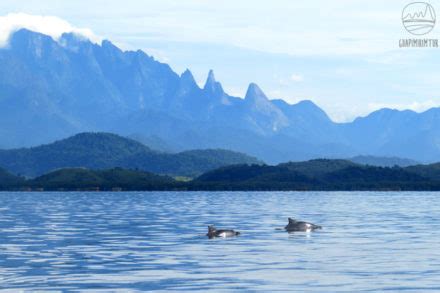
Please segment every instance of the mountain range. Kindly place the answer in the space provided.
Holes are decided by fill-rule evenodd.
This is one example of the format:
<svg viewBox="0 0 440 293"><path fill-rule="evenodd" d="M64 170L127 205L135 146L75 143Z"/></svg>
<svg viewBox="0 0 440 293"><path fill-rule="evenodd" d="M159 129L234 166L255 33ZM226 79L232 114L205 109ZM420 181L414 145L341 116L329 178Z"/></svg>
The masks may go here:
<svg viewBox="0 0 440 293"><path fill-rule="evenodd" d="M365 117L360 117L349 123L334 123L325 112L312 102L307 100L293 105L281 100L270 100L256 84L251 82L244 98L228 95L210 70L205 84L202 88L197 85L191 72L187 70L180 75L174 72L169 65L159 62L142 51L123 51L107 40L97 44L71 33L64 34L57 40L42 34L22 29L12 34L6 47L0 49L0 149L29 147L44 144L83 132L111 132L145 142L152 142L165 150L181 151L193 149L221 148L246 153L271 163L293 160L298 161L320 157L335 158L347 158L360 155L373 156L400 157L423 162L437 161L440 156L440 108L434 108L422 113L384 109L376 111Z"/></svg>

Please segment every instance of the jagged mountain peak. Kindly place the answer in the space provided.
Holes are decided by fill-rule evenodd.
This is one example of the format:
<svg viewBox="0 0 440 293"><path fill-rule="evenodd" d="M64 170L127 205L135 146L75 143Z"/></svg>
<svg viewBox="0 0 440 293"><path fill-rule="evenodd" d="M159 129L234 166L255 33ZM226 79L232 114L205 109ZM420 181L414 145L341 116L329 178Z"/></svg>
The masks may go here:
<svg viewBox="0 0 440 293"><path fill-rule="evenodd" d="M187 69L181 74L181 78L185 78L194 79L192 72L188 69Z"/></svg>
<svg viewBox="0 0 440 293"><path fill-rule="evenodd" d="M289 125L289 121L285 115L276 105L271 102L257 84L251 83L248 88L245 98L244 102L246 106L249 110L249 118L253 123L254 125L258 127L259 131L266 134L271 132L274 133L278 132Z"/></svg>
<svg viewBox="0 0 440 293"><path fill-rule="evenodd" d="M186 111L187 107L192 107L197 104L197 100L200 95L200 91L201 91L196 82L193 75L189 69L186 69L180 76L179 84L176 92L175 92L174 96L169 98L166 102L169 103L171 109L174 109L175 111L179 111L182 113L179 115L187 115Z"/></svg>
<svg viewBox="0 0 440 293"><path fill-rule="evenodd" d="M247 101L251 101L262 100L269 101L267 97L258 85L254 83L250 83L247 90L245 97L246 102Z"/></svg>
<svg viewBox="0 0 440 293"><path fill-rule="evenodd" d="M224 91L222 86L220 82L216 81L215 77L214 72L213 70L210 70L205 84L203 90L209 95L219 97L224 95Z"/></svg>
<svg viewBox="0 0 440 293"><path fill-rule="evenodd" d="M192 73L189 69L186 69L180 76L182 84L194 86L197 86L197 84L194 77Z"/></svg>
<svg viewBox="0 0 440 293"><path fill-rule="evenodd" d="M203 89L199 88L191 72L187 70L180 75L173 71L168 64L158 62L142 51L122 51L109 41L103 41L100 45L67 33L58 39L22 28L10 36L10 45L0 51L0 126L0 145L7 148L30 146L83 131L105 131L125 134L138 133L148 136L154 135L183 149L199 147L222 147L248 152L270 160L301 159L323 156L353 156L359 153L378 155L393 155L412 158L422 161L435 160L440 157L439 138L440 112L436 109L421 113L383 109L349 123L333 123L323 111L311 101L303 101L293 105L280 100L270 100L255 82L249 85L244 100L228 96L223 90L211 69ZM72 51L77 46L80 50Z"/></svg>
<svg viewBox="0 0 440 293"><path fill-rule="evenodd" d="M208 74L208 77L206 83L209 84L214 84L216 81L214 73L215 72L211 69Z"/></svg>

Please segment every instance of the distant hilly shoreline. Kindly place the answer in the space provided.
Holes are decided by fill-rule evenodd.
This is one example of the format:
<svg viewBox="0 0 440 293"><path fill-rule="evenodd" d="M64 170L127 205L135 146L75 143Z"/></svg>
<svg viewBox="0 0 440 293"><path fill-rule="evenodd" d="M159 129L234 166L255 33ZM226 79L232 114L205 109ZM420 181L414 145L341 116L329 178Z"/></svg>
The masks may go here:
<svg viewBox="0 0 440 293"><path fill-rule="evenodd" d="M440 164L422 165L407 159L364 156L355 157L350 160L334 159L318 159L301 162L291 162L274 165L268 165L256 158L240 153L224 150L195 150L176 153L168 153L156 151L132 139L109 133L81 133L74 136L39 147L0 151L0 190L19 191L156 191L166 190L185 191L209 190L224 191L242 191L339 190L440 190Z"/></svg>
<svg viewBox="0 0 440 293"><path fill-rule="evenodd" d="M159 62L142 51L123 51L109 41L96 44L70 33L64 34L57 41L46 35L22 29L11 35L8 46L0 49L0 148L5 149L28 147L44 144L83 132L109 132L151 143L165 150L224 149L247 154L272 164L289 161L303 161L318 158L351 158L360 154L377 157L398 157L424 163L436 162L440 156L440 108L433 108L422 113L406 110L381 109L347 123L334 123L323 110L308 100L292 105L281 99L270 99L256 83L250 83L244 97L237 97L227 94L211 70L203 87L198 86L190 70L177 75L168 64Z"/></svg>
<svg viewBox="0 0 440 293"><path fill-rule="evenodd" d="M174 176L195 177L207 171L224 166L236 164L262 164L263 162L254 157L241 153L219 149L192 150L175 153L167 153L154 150L135 140L109 133L81 133L71 137L36 147L7 150L0 150L0 167L14 174L27 177L36 177L62 168L87 168L93 170L106 169L118 167L135 170L145 171L165 175Z"/></svg>
<svg viewBox="0 0 440 293"><path fill-rule="evenodd" d="M303 162L287 163L274 166L264 165L235 165L223 167L207 172L190 181L180 181L168 176L159 175L149 172L119 168L100 170L93 170L82 168L69 168L57 170L33 179L27 179L11 174L0 168L0 190L5 191L379 191L440 191L440 164L426 165L419 165L407 167L381 167L361 165L345 160L336 160L320 159Z"/></svg>
<svg viewBox="0 0 440 293"><path fill-rule="evenodd" d="M340 190L414 190L435 191L440 190L440 164L422 165L408 159L365 156L354 157L350 160L336 159L318 159L300 162L291 162L274 165L268 165L256 158L240 153L224 150L195 150L176 153L167 153L154 150L132 139L109 133L81 133L74 136L39 147L10 150L0 150L0 190L19 191L156 191L166 190L187 191L196 190L237 191L284 191L297 190L301 191Z"/></svg>
<svg viewBox="0 0 440 293"><path fill-rule="evenodd" d="M110 133L94 132L78 133L73 136L47 144L35 147L6 150L0 150L0 166L11 173L29 178L36 177L62 168L85 168L93 170L107 169L116 167L150 172L163 175L186 177L196 177L208 171L231 165L248 164L265 164L262 160L243 153L220 149L191 150L179 152L167 152L155 150L134 139ZM404 158L390 157L356 156L345 160L364 165L387 167L399 166L404 167L421 164L418 162Z"/></svg>

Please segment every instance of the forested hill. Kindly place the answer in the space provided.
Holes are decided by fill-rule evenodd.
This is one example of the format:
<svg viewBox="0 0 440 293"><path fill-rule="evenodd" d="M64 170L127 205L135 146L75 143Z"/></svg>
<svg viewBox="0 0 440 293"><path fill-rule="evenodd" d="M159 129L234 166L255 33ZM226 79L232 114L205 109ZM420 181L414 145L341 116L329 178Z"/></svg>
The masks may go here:
<svg viewBox="0 0 440 293"><path fill-rule="evenodd" d="M206 173L191 181L179 181L167 176L163 176L144 171L113 168L106 170L93 170L81 168L70 168L54 171L36 178L26 180L4 172L0 172L0 190L7 190L87 190L206 190L227 191L231 190L244 191L332 191L375 190L396 191L404 190L421 191L440 191L440 164L411 166L406 168L398 167L383 167L360 165L349 161L320 159L304 162L280 164L276 166L260 165L237 165L222 167Z"/></svg>
<svg viewBox="0 0 440 293"><path fill-rule="evenodd" d="M0 169L0 190L3 190L14 189L15 187L23 185L26 181L24 179L18 176L12 174L5 170L1 168Z"/></svg>
<svg viewBox="0 0 440 293"><path fill-rule="evenodd" d="M46 190L50 191L59 190L121 190L129 191L142 190L172 190L179 187L179 183L172 178L167 176L162 176L147 172L116 168L105 170L91 170L79 168L69 168L55 171L26 182L25 186L29 188Z"/></svg>
<svg viewBox="0 0 440 293"><path fill-rule="evenodd" d="M83 133L49 144L31 148L25 148L9 150L0 150L0 166L12 173L30 177L38 176L62 168L69 168L108 169L118 167L129 169L136 169L161 174L192 177L223 166L235 164L257 164L262 163L255 158L241 153L224 150L196 150L177 153L166 153L155 151L134 140L109 133Z"/></svg>
<svg viewBox="0 0 440 293"><path fill-rule="evenodd" d="M356 164L350 161L319 159L304 162L280 164L276 166L258 165L240 165L223 167L203 174L192 182L194 189L219 190L440 190L440 169L437 164L413 166L404 168L400 167L381 167Z"/></svg>

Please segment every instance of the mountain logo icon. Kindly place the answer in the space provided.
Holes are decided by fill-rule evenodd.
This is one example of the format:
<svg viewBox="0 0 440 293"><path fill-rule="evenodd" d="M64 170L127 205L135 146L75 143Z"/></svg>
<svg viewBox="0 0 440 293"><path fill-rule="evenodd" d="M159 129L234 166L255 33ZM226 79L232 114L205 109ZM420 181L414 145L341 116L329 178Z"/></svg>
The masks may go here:
<svg viewBox="0 0 440 293"><path fill-rule="evenodd" d="M424 2L413 2L404 7L402 14L402 19L403 25L408 32L414 35L424 35L430 32L434 28L436 21L436 15L433 6L428 3Z"/></svg>

